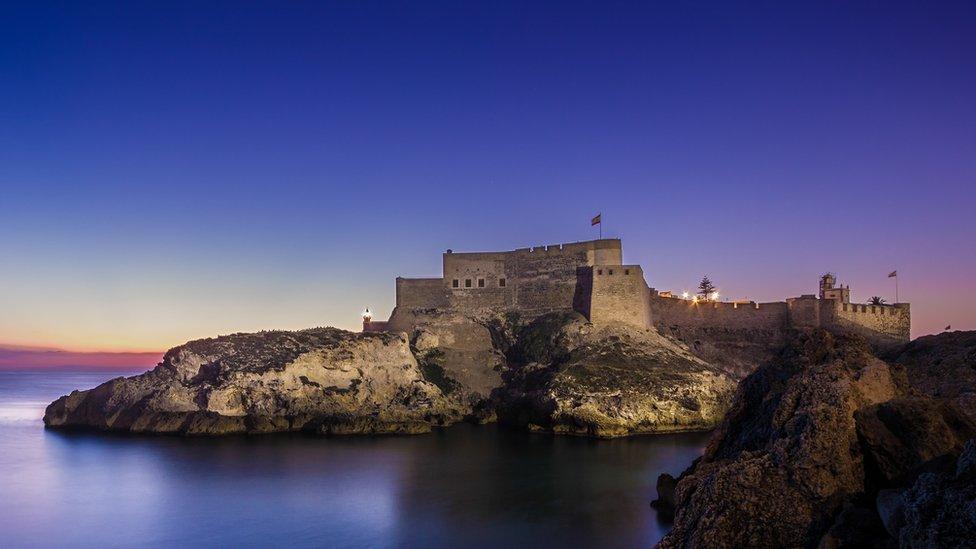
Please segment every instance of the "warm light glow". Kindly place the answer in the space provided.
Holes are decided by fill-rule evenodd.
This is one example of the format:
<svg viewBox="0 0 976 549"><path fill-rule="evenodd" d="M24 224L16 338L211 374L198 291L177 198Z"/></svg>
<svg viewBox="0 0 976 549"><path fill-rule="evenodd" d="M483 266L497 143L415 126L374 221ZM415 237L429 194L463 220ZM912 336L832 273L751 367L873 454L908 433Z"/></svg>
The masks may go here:
<svg viewBox="0 0 976 549"><path fill-rule="evenodd" d="M716 291L711 294L711 298L713 301L717 301L719 297L719 293Z"/></svg>
<svg viewBox="0 0 976 549"><path fill-rule="evenodd" d="M684 299L688 299L689 297L689 293L686 291L682 293L682 298Z"/></svg>

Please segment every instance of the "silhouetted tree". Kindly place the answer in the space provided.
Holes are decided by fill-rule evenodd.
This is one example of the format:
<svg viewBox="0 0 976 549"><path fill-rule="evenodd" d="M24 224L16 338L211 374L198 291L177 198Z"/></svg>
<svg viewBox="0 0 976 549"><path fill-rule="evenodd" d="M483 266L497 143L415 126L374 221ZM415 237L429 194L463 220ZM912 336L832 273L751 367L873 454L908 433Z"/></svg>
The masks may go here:
<svg viewBox="0 0 976 549"><path fill-rule="evenodd" d="M868 300L868 304L873 305L884 305L886 300L878 296L873 296Z"/></svg>
<svg viewBox="0 0 976 549"><path fill-rule="evenodd" d="M701 281L698 288L698 294L702 300L708 300L712 299L712 295L717 291L717 289L712 282L706 275Z"/></svg>

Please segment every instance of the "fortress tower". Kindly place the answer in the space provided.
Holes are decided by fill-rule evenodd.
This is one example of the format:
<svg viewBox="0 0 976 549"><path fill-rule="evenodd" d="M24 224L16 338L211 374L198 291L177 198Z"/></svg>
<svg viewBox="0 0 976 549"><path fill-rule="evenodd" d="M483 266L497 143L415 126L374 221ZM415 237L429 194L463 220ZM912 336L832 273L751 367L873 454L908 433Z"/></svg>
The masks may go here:
<svg viewBox="0 0 976 549"><path fill-rule="evenodd" d="M819 299L830 299L839 300L843 303L850 303L850 290L849 286L843 286L835 287L836 281L836 275L828 272L821 277Z"/></svg>
<svg viewBox="0 0 976 549"><path fill-rule="evenodd" d="M443 275L437 278L396 278L396 306L385 328L408 332L431 317L448 315L475 318L497 313L514 312L527 319L555 311L578 311L595 324L622 323L641 328L651 328L649 291L640 265L623 265L621 241L617 239L601 239L589 241L524 248L509 251L456 253L449 250L442 255ZM378 323L372 322L367 329Z"/></svg>

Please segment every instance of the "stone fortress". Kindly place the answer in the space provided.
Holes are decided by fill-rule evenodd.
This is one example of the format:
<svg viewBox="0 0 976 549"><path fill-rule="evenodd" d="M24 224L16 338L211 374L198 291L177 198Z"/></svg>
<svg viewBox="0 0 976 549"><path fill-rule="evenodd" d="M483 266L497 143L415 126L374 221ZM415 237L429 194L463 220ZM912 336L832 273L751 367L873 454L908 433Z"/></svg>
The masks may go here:
<svg viewBox="0 0 976 549"><path fill-rule="evenodd" d="M810 294L771 303L703 301L674 297L668 292L657 292L646 284L641 266L623 264L620 239L599 240L526 248L502 252L456 253L450 250L443 254L443 276L436 278L396 278L396 306L387 322L364 317L364 331L414 332L417 328L434 328L443 335L445 322L456 324L494 314L514 312L526 320L554 311L575 311L586 317L595 328L612 324L659 331L682 340L698 352L702 345L724 339L727 345L740 345L735 341L762 338L768 345L782 338L788 328L820 327L857 333L878 344L899 344L910 340L910 305L902 302L891 305L866 305L851 303L849 286L838 286L834 274L821 277L819 295ZM447 336L449 346L473 337L470 331Z"/></svg>

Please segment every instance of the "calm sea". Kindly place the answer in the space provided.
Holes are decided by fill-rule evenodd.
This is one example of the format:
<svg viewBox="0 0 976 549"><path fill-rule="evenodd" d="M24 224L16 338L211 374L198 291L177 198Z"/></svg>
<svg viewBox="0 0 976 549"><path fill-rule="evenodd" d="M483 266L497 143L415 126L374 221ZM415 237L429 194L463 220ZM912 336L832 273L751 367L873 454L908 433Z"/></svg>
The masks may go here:
<svg viewBox="0 0 976 549"><path fill-rule="evenodd" d="M666 532L648 503L654 498L656 477L661 472L679 473L701 452L707 436L699 434L653 436L607 441L533 435L486 426L461 425L421 436L325 438L298 435L210 438L59 433L45 430L40 420L47 403L75 388L88 388L119 374L87 372L55 373L0 372L0 547L226 547L237 546L382 547L648 547Z"/></svg>

